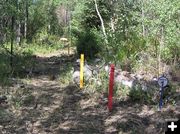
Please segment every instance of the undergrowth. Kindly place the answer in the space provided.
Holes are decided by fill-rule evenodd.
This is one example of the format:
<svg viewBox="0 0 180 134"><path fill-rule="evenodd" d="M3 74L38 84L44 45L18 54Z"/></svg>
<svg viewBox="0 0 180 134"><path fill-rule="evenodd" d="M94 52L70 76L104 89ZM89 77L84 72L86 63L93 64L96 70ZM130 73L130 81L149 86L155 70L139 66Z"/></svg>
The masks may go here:
<svg viewBox="0 0 180 134"><path fill-rule="evenodd" d="M10 53L10 44L4 44L4 49L2 46L0 49L0 85L8 85L9 83L8 78L11 77L24 77L24 73L23 70L25 70L27 68L32 68L34 65L35 64L33 60L34 56L38 54L49 54L53 52L58 51L61 47L61 45L59 44L54 45L42 44L27 44L25 43L20 45L14 45L13 52L13 63L11 68L10 61L11 56Z"/></svg>

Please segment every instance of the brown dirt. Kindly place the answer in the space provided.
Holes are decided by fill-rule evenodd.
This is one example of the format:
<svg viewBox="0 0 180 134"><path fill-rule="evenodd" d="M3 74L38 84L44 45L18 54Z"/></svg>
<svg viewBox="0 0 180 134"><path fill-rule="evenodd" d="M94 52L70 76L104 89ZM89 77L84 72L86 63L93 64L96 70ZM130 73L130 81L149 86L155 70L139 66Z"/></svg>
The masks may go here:
<svg viewBox="0 0 180 134"><path fill-rule="evenodd" d="M165 119L178 118L180 117L179 103L177 106L165 106L160 112L154 106L133 102L131 100L121 101L120 102L116 101L114 103L113 111L109 112L107 109L107 103L103 102L102 95L98 93L94 95L86 93L86 91L80 89L70 82L69 85L62 84L58 77L62 78L66 72L66 65L74 61L73 56L69 56L53 55L53 57L35 57L36 62L35 71L28 78L20 79L12 84L12 86L3 88L8 94L8 104L0 104L0 133L5 134L76 134L156 134L164 133L165 129ZM51 80L52 75L56 76Z"/></svg>

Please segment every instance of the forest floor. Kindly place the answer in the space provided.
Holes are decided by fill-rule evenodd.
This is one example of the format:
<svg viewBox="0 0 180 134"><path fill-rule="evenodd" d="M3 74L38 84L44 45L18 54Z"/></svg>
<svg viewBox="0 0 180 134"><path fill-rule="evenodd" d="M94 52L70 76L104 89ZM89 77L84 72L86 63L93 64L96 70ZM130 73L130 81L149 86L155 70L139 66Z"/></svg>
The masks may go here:
<svg viewBox="0 0 180 134"><path fill-rule="evenodd" d="M157 110L156 106L152 105L146 105L142 103L133 102L129 98L125 101L115 101L114 104L113 111L109 113L106 103L102 103L100 99L100 92L93 95L86 92L80 89L71 82L65 83L64 77L69 69L66 67L76 60L73 55L69 56L58 53L48 55L42 55L34 56L35 65L31 74L29 74L28 78L13 78L11 86L1 87L0 90L9 94L7 101L7 104L0 104L0 134L66 134L157 134L164 133L166 127L165 122L166 119L175 119L180 118L180 112L179 101L176 106L170 105L166 106L160 111Z"/></svg>

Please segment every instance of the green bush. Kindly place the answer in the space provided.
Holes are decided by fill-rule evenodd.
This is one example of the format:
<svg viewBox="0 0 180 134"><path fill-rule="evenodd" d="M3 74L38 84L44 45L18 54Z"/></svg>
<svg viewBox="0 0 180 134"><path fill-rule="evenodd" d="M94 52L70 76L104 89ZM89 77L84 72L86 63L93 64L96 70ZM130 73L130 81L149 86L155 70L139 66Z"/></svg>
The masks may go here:
<svg viewBox="0 0 180 134"><path fill-rule="evenodd" d="M132 90L129 95L130 98L134 101L140 101L144 102L145 101L149 101L148 95L147 92L146 92L142 90L138 89L139 90Z"/></svg>
<svg viewBox="0 0 180 134"><path fill-rule="evenodd" d="M101 51L100 42L99 44L98 39L94 33L90 31L91 32L85 32L84 34L80 35L78 39L76 44L77 46L77 51L79 55L83 53L84 54L86 58L91 59L92 59Z"/></svg>

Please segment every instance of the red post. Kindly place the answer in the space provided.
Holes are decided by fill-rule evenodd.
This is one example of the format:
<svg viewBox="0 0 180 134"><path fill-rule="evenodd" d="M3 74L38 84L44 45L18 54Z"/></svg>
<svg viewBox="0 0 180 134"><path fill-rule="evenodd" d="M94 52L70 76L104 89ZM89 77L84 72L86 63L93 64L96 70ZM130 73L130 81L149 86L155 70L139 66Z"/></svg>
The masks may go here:
<svg viewBox="0 0 180 134"><path fill-rule="evenodd" d="M113 96L113 92L114 78L114 72L115 68L114 64L111 64L111 67L109 81L109 90L108 103L108 108L110 112L112 110Z"/></svg>

